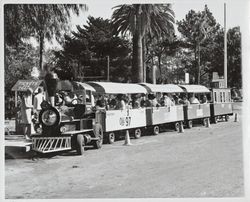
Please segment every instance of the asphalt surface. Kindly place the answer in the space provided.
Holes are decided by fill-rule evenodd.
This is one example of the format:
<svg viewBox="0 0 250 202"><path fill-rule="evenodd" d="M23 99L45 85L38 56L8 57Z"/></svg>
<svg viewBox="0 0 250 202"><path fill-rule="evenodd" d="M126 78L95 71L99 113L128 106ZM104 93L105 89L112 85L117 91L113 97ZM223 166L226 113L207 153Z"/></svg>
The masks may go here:
<svg viewBox="0 0 250 202"><path fill-rule="evenodd" d="M235 111L239 113L239 122L234 122L234 116L227 122L220 122L217 124L211 124L210 129L200 125L189 129L185 129L184 133L178 133L174 131L170 131L164 132L157 136L145 136L140 139L131 139L132 146L123 146L124 140L118 141L111 145L103 145L103 148L99 150L88 149L83 156L76 156L74 151L45 158L34 157L32 152L27 153L5 160L5 197L8 199L56 199L79 198L139 198L206 197L244 197L244 192L242 134L240 106L237 106Z"/></svg>

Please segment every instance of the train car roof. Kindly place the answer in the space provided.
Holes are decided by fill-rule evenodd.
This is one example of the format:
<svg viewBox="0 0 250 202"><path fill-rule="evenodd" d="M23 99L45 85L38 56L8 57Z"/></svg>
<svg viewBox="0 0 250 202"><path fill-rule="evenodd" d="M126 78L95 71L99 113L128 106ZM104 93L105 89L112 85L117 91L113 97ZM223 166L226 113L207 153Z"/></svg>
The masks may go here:
<svg viewBox="0 0 250 202"><path fill-rule="evenodd" d="M64 90L68 91L81 90L85 90L83 89L93 91L95 92L95 89L91 86L85 83L74 81L64 80L60 80L59 82L58 80L57 86L57 90Z"/></svg>
<svg viewBox="0 0 250 202"><path fill-rule="evenodd" d="M192 93L207 93L211 91L206 87L201 85L179 85L180 87L184 89L185 92Z"/></svg>
<svg viewBox="0 0 250 202"><path fill-rule="evenodd" d="M148 91L149 92L155 92L172 93L178 93L183 92L183 89L178 86L179 85L169 84L153 84L145 83L141 83L142 86L146 86L145 87Z"/></svg>
<svg viewBox="0 0 250 202"><path fill-rule="evenodd" d="M90 85L86 83L78 82L76 82L76 83L84 88L84 89L89 90L93 92L97 91L94 89L96 88L94 88Z"/></svg>
<svg viewBox="0 0 250 202"><path fill-rule="evenodd" d="M138 84L130 83L124 83L106 82L87 82L87 84L88 84L94 88L97 93L115 94L128 94L145 93L146 95L147 91L145 88Z"/></svg>

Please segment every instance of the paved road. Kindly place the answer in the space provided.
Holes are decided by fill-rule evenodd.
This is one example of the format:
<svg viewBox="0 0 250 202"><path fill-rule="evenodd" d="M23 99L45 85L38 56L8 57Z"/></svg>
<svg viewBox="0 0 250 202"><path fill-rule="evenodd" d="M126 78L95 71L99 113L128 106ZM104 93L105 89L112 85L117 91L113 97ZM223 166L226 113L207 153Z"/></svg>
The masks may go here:
<svg viewBox="0 0 250 202"><path fill-rule="evenodd" d="M229 122L221 122L217 124L212 124L210 128L206 128L201 126L190 129L186 129L184 133L179 134L173 131L164 132L157 136L146 136L137 140L131 139L133 146L123 146L124 141L119 141L112 145L104 145L101 150L87 150L84 156L76 156L73 152L62 155L58 155L51 158L38 158L10 159L5 161L5 180L6 198L26 198L30 199L39 198L46 199L53 198L117 198L184 197L239 197L244 196L242 148L242 135L241 122L234 122L232 117Z"/></svg>

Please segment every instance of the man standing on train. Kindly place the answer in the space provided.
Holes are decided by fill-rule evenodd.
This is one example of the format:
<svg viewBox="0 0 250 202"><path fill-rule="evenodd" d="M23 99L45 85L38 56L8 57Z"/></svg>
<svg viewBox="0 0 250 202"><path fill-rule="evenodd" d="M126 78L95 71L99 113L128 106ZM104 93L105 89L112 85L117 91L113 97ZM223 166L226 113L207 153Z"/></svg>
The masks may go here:
<svg viewBox="0 0 250 202"><path fill-rule="evenodd" d="M41 104L45 99L45 97L44 97L42 89L40 87L38 88L38 92L34 97L34 111L37 115L38 117L40 110L41 112Z"/></svg>

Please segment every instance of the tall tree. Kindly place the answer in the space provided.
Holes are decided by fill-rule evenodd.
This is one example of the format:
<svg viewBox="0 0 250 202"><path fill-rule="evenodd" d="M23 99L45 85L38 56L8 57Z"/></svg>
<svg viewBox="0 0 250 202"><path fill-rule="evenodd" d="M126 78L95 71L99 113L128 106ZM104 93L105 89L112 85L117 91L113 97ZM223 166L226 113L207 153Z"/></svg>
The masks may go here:
<svg viewBox="0 0 250 202"><path fill-rule="evenodd" d="M20 45L22 46L23 41L21 40L28 38L32 36L33 32L30 31L29 23L25 20L25 15L26 15L24 10L23 5L8 4L4 4L4 27L5 33L4 31L5 43L9 46L15 46L16 48Z"/></svg>
<svg viewBox="0 0 250 202"><path fill-rule="evenodd" d="M143 48L143 41L146 34L150 34L151 36L160 37L164 38L171 35L174 31L174 13L171 8L171 4L134 4L130 5L121 5L117 6L113 13L112 18L112 23L115 33L125 35L131 32L133 39L133 47L132 68L134 77L133 78L133 82L143 82L143 58L145 58Z"/></svg>
<svg viewBox="0 0 250 202"><path fill-rule="evenodd" d="M228 30L228 38L227 36L228 42L228 72L228 82L230 87L234 87L241 88L242 86L242 61L241 56L242 58L241 51L241 36L240 27L235 27L233 28Z"/></svg>
<svg viewBox="0 0 250 202"><path fill-rule="evenodd" d="M70 4L9 4L4 6L5 18L5 29L6 27L5 37L7 42L14 43L19 41L23 38L28 38L32 36L36 38L39 43L40 50L40 54L39 65L42 70L43 64L44 42L46 38L49 42L54 38L59 41L60 41L64 30L65 32L69 27L69 21L71 13L79 14L80 10L86 10L88 6L81 4L82 5Z"/></svg>
<svg viewBox="0 0 250 202"><path fill-rule="evenodd" d="M87 24L83 26L78 26L76 31L72 32L71 36L66 35L62 50L56 52L57 64L56 71L62 76L68 76L72 71L76 73L74 79L82 77L86 78L87 77L102 76L105 80L107 71L107 55L110 59L110 78L113 82L118 79L118 77L127 77L129 76L128 65L131 63L130 60L131 45L129 41L117 36L114 36L112 32L110 20L101 18L96 18L89 16L88 19ZM117 71L122 69L124 71ZM126 73L122 72L125 71Z"/></svg>
<svg viewBox="0 0 250 202"><path fill-rule="evenodd" d="M5 91L8 95L9 94L11 93L11 89L16 82L20 79L29 79L31 78L30 74L32 67L37 66L38 64L38 50L31 46L33 45L26 44L22 44L21 46L20 44L18 49L11 46L6 45L6 50L5 54L7 55L5 65L4 77L5 81Z"/></svg>
<svg viewBox="0 0 250 202"><path fill-rule="evenodd" d="M170 38L161 39L163 38L158 39L156 38L150 39L150 37L148 37L146 52L146 63L148 67L154 66L155 62L158 67L159 71L159 78L156 80L160 83L163 83L167 81L166 76L168 75L164 75L165 70L164 69L164 68L168 68L168 65L165 65L171 61L169 60L173 61L173 57L177 57L177 53L180 48L183 47L182 42L175 36L174 36L169 39Z"/></svg>
<svg viewBox="0 0 250 202"><path fill-rule="evenodd" d="M194 65L197 69L195 74L196 82L196 83L200 84L201 72L201 63L205 61L201 61L201 53L210 41L211 42L214 35L218 30L220 26L219 25L208 8L206 4L205 7L203 11L196 12L192 10L190 11L182 21L177 22L178 26L178 29L183 36L186 42L189 43L194 53L194 60L195 64Z"/></svg>

